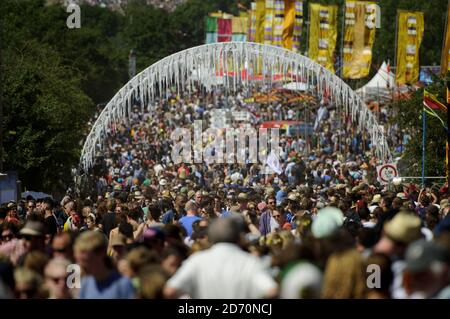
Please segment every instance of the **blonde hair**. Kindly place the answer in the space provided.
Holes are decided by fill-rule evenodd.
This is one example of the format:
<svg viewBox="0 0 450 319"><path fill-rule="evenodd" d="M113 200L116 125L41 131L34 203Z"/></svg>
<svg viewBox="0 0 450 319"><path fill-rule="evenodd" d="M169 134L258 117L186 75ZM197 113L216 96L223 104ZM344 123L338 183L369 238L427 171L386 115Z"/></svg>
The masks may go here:
<svg viewBox="0 0 450 319"><path fill-rule="evenodd" d="M108 245L106 238L102 233L95 231L85 231L77 238L74 245L74 249L77 251L99 251L103 250L106 251Z"/></svg>
<svg viewBox="0 0 450 319"><path fill-rule="evenodd" d="M52 274L52 270L56 267L60 267L66 269L72 262L65 258L60 257L56 257L52 259L47 263L47 264L44 272L45 276L49 276Z"/></svg>

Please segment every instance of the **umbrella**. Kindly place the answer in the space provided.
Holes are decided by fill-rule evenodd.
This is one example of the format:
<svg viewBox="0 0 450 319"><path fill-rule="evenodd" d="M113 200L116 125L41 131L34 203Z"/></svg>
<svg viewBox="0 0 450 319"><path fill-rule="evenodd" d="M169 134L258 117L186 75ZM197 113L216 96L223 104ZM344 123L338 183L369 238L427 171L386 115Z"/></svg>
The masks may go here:
<svg viewBox="0 0 450 319"><path fill-rule="evenodd" d="M34 199L39 200L37 199L49 198L53 199L54 198L50 195L42 192L29 191L25 191L27 192L23 192L21 195L22 198L26 198L29 196L33 197Z"/></svg>

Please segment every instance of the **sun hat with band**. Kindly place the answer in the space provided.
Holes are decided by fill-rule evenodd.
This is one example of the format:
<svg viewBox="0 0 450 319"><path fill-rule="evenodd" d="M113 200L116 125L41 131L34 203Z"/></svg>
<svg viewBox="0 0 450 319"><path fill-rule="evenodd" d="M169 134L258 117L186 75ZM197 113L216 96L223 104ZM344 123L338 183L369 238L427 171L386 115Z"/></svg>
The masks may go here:
<svg viewBox="0 0 450 319"><path fill-rule="evenodd" d="M45 235L44 234L44 228L45 228L44 224L38 221L27 221L24 227L20 230L19 234L22 236L33 236L37 237Z"/></svg>

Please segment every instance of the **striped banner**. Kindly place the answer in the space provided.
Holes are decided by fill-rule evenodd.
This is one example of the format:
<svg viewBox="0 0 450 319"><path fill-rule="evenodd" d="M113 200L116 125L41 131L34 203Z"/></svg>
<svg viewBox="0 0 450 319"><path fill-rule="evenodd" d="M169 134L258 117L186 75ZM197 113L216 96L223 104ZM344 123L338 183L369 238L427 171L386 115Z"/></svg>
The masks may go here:
<svg viewBox="0 0 450 319"><path fill-rule="evenodd" d="M251 4L250 21L250 26L249 30L248 39L250 42L255 42L256 36L256 20L257 22L256 15L256 2L252 2Z"/></svg>
<svg viewBox="0 0 450 319"><path fill-rule="evenodd" d="M329 70L334 73L334 54L337 37L337 13L338 7L334 5L323 5L315 3L310 3L309 53L308 54L309 58L315 61Z"/></svg>
<svg viewBox="0 0 450 319"><path fill-rule="evenodd" d="M276 0L274 4L274 19L273 40L273 44L276 46L281 47L283 46L282 41L283 26L284 18L284 0Z"/></svg>
<svg viewBox="0 0 450 319"><path fill-rule="evenodd" d="M272 0L265 0L265 11L264 32L264 44L272 44L273 38L273 32L274 12L274 1Z"/></svg>
<svg viewBox="0 0 450 319"><path fill-rule="evenodd" d="M299 52L300 50L300 46L301 42L300 42L302 34L304 17L303 6L303 1L295 1L295 19L293 35L293 43L292 48L294 52Z"/></svg>
<svg viewBox="0 0 450 319"><path fill-rule="evenodd" d="M396 80L397 84L415 84L419 78L419 52L422 40L424 29L424 16L423 12L414 12L398 10L399 13L398 18L397 53Z"/></svg>

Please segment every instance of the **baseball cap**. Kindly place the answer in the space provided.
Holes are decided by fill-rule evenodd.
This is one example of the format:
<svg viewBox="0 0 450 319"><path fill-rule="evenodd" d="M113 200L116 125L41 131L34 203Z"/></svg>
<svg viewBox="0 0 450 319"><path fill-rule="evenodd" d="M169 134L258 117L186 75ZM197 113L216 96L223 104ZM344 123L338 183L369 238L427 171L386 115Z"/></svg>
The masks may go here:
<svg viewBox="0 0 450 319"><path fill-rule="evenodd" d="M410 244L407 250L405 255L406 269L411 272L419 272L427 270L435 264L441 262L449 262L449 254L446 249L443 245L433 241L428 241L424 239L420 239Z"/></svg>

